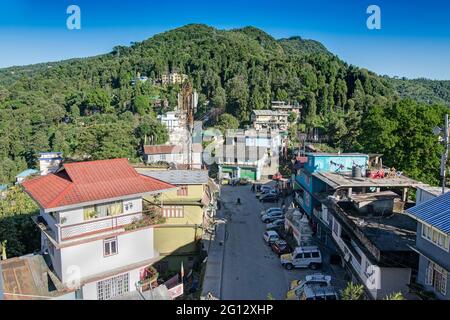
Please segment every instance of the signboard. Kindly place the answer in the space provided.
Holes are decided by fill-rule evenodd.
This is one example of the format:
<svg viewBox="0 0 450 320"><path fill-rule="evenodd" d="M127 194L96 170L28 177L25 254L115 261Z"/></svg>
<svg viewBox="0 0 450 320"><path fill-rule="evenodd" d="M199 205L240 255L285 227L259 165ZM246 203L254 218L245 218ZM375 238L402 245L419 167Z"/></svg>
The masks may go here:
<svg viewBox="0 0 450 320"><path fill-rule="evenodd" d="M182 295L183 295L184 289L183 283L181 283L177 285L169 289L168 288L169 294L169 296L172 300Z"/></svg>

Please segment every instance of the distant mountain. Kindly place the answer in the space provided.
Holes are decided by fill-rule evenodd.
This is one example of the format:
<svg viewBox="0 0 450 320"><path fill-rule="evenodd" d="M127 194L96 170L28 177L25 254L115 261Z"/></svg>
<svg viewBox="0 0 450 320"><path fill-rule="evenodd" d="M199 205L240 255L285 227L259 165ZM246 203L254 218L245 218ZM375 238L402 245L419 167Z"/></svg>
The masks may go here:
<svg viewBox="0 0 450 320"><path fill-rule="evenodd" d="M403 97L410 97L419 101L448 103L450 94L448 82L442 81L416 80L406 81L382 77L368 70L349 65L331 53L319 42L295 37L277 40L262 30L252 27L229 30L219 30L203 24L192 24L158 34L144 41L134 43L130 46L115 46L111 52L99 56L0 69L0 180L9 180L19 168L34 165L38 151L59 150L72 157L98 159L118 156L138 159L143 141L164 141L165 134L153 118L157 105L152 97L160 97L175 106L177 99L178 86L163 87L152 85L152 80L134 86L132 80L140 74L156 80L164 73L175 70L188 75L190 81L199 94L199 117L211 108L234 115L242 125L249 124L251 110L269 108L271 99L296 101L303 106L302 112L309 126L323 126L329 115L352 113L356 118L351 124L357 128L360 123L358 119L373 107L386 105ZM356 136L344 127L340 132L350 137Z"/></svg>

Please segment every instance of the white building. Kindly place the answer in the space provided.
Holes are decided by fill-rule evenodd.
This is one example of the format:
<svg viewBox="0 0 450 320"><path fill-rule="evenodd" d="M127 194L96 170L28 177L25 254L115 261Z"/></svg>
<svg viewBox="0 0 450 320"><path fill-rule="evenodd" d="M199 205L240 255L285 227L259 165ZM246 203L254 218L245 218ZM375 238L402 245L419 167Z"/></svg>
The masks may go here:
<svg viewBox="0 0 450 320"><path fill-rule="evenodd" d="M158 253L154 251L153 238L153 222L143 210L143 196L157 193L175 188L175 186L140 174L124 159L113 159L64 164L62 168L56 172L25 181L23 185L24 189L40 206L40 213L35 222L41 230L41 248L48 256L52 268L64 287L74 291L77 299L110 299L135 290L139 280L145 280L146 268L158 260Z"/></svg>
<svg viewBox="0 0 450 320"><path fill-rule="evenodd" d="M180 169L184 168L197 169L201 169L202 165L202 145L195 143L191 145L190 144L170 145L148 145L144 146L144 150L145 162L149 164L154 163L162 162L171 163L178 165Z"/></svg>
<svg viewBox="0 0 450 320"><path fill-rule="evenodd" d="M166 127L169 132L169 134L180 129L180 124L179 113L175 111L171 111L161 115L158 115L157 118L160 122L162 124Z"/></svg>

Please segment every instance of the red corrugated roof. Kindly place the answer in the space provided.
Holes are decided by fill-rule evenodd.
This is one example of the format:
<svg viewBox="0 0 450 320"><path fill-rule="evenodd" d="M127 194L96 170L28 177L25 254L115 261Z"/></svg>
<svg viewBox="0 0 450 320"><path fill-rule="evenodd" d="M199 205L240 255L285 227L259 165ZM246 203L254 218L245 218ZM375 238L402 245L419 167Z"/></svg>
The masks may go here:
<svg viewBox="0 0 450 320"><path fill-rule="evenodd" d="M127 159L111 159L105 160L91 161L65 164L61 171L25 181L22 185L30 196L38 202L45 209L55 208L88 202L119 197L145 193L174 188L175 186L153 178L141 175L128 163Z"/></svg>
<svg viewBox="0 0 450 320"><path fill-rule="evenodd" d="M178 153L181 153L182 149L180 146L177 150L173 150L177 147L174 145L147 145L145 146L144 147L144 153L147 154L169 154L173 152L174 151L178 151Z"/></svg>

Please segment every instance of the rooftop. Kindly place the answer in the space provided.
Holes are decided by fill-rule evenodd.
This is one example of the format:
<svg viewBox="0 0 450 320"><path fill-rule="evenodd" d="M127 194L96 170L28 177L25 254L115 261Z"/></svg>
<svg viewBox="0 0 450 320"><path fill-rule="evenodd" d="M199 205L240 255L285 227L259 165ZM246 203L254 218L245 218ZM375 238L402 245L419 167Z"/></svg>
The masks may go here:
<svg viewBox="0 0 450 320"><path fill-rule="evenodd" d="M375 178L367 177L352 177L352 172L341 172L337 173L329 172L316 172L311 175L317 178L324 182L332 188L335 189L341 188L362 187L414 187L423 186L424 184L403 175L397 175L394 177Z"/></svg>
<svg viewBox="0 0 450 320"><path fill-rule="evenodd" d="M68 163L64 164L56 173L52 173L25 181L22 185L27 193L45 210L54 209L52 210L78 206L82 204L86 205L95 203L101 200L109 200L120 199L121 197L155 193L165 190L175 188L175 186L159 180L139 174L129 163L127 159L122 158L115 159Z"/></svg>
<svg viewBox="0 0 450 320"><path fill-rule="evenodd" d="M367 154L359 153L340 153L318 152L310 152L305 154L308 156L330 156L349 157L360 156L364 156L368 157L368 155Z"/></svg>
<svg viewBox="0 0 450 320"><path fill-rule="evenodd" d="M427 185L425 185L418 187L418 188L423 190L433 195L438 196L442 195L442 187L431 186ZM445 188L445 193L449 192L450 190L450 188Z"/></svg>
<svg viewBox="0 0 450 320"><path fill-rule="evenodd" d="M16 179L17 178L21 177L19 178L27 177L34 174L37 174L39 171L35 169L27 169L23 171L16 175Z"/></svg>
<svg viewBox="0 0 450 320"><path fill-rule="evenodd" d="M144 153L148 155L165 154L177 154L187 152L187 146L173 145L147 145L145 146L144 147ZM202 145L198 143L193 143L192 146L193 152L202 152Z"/></svg>
<svg viewBox="0 0 450 320"><path fill-rule="evenodd" d="M377 214L363 213L359 212L350 201L338 201L331 196L326 198L322 198L321 202L325 203L332 211L336 218L341 221L345 230L350 230L355 236L351 238L362 244L361 249L372 256L376 258L377 262L384 264L391 265L407 263L409 257L412 252L410 246L415 244L416 230L417 222L406 214L390 211ZM385 196L390 197L390 195Z"/></svg>
<svg viewBox="0 0 450 320"><path fill-rule="evenodd" d="M288 113L282 111L266 110L254 110L252 111L255 115L260 116L258 115L265 116L263 115L276 116L288 116Z"/></svg>
<svg viewBox="0 0 450 320"><path fill-rule="evenodd" d="M411 216L434 227L447 234L450 234L450 192L445 193L445 194L424 202L407 210L407 213Z"/></svg>
<svg viewBox="0 0 450 320"><path fill-rule="evenodd" d="M154 178L168 183L176 185L193 184L207 184L209 179L207 170L152 170L141 168L135 170L137 170L140 174Z"/></svg>
<svg viewBox="0 0 450 320"><path fill-rule="evenodd" d="M42 255L28 255L26 256L18 257L0 261L0 271L3 282L3 286L0 290L3 292L5 300L20 300L25 299L29 300L42 299L49 299L69 292L62 285L59 280L48 267Z"/></svg>

